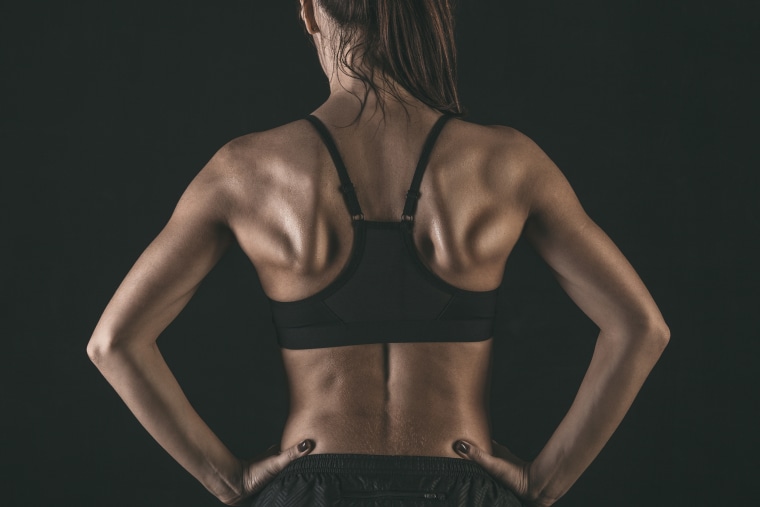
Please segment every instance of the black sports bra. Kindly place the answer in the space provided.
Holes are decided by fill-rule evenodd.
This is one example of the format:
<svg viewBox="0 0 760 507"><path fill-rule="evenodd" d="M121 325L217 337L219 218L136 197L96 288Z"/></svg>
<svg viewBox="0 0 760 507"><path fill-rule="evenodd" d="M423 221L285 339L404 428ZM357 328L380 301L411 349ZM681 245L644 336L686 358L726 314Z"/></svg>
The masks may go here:
<svg viewBox="0 0 760 507"><path fill-rule="evenodd" d="M452 116L444 115L437 120L427 137L408 192L400 222L365 220L353 186L333 139L324 124L312 114L306 117L318 131L332 158L341 182L340 188L351 216L354 233L352 250L348 262L334 281L313 295L301 300L289 302L269 301L280 347L288 349L307 349L362 344L409 342L469 342L486 340L491 337L498 289L487 291L471 291L458 288L439 278L423 263L415 248L412 233L421 180L434 144L445 123Z"/></svg>

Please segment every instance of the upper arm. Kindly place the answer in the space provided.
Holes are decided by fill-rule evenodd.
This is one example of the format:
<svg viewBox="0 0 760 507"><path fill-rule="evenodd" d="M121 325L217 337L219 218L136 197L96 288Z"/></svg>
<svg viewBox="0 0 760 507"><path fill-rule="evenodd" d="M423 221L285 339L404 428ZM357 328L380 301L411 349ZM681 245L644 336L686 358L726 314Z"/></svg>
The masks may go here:
<svg viewBox="0 0 760 507"><path fill-rule="evenodd" d="M233 234L227 226L232 205L229 170L230 161L223 147L190 183L177 204L167 224L141 255L120 285L104 312L93 335L93 340L110 346L138 341L154 341L183 308L195 292L201 281L217 262L233 240Z"/></svg>
<svg viewBox="0 0 760 507"><path fill-rule="evenodd" d="M524 232L527 239L549 266L563 288L578 306L603 330L662 330L666 329L662 316L648 291L631 265L612 241L585 212L566 178L544 152L523 135L522 146L524 173L522 189L525 205L528 209Z"/></svg>

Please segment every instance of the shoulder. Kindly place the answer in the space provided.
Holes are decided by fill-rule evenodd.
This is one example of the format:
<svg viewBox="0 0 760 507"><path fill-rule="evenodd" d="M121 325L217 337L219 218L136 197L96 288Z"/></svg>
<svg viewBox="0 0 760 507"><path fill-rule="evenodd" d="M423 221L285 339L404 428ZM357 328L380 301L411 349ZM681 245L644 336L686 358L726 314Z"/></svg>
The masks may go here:
<svg viewBox="0 0 760 507"><path fill-rule="evenodd" d="M527 135L510 126L498 124L483 124L472 122L462 118L453 118L446 127L456 131L456 136L465 139L480 139L485 144L494 148L499 147L519 148L523 149L528 148L535 144Z"/></svg>
<svg viewBox="0 0 760 507"><path fill-rule="evenodd" d="M297 120L268 130L250 133L230 140L217 151L203 170L222 178L243 178L251 176L261 176L267 169L281 161L288 161L298 156L300 150L293 150L293 146L301 146L307 141L310 128L305 121Z"/></svg>
<svg viewBox="0 0 760 507"><path fill-rule="evenodd" d="M314 136L310 136L308 122L298 120L264 131L254 132L232 139L219 148L195 178L201 182L211 191L225 195L225 199L252 201L297 176L294 172L305 166L302 162L308 158L308 146L314 142Z"/></svg>
<svg viewBox="0 0 760 507"><path fill-rule="evenodd" d="M477 158L484 171L483 177L487 179L488 186L510 202L517 203L526 208L530 208L535 189L548 177L559 172L556 166L542 149L528 136L515 128L504 125L483 125L459 120L453 123L458 143L472 148L468 150L468 158Z"/></svg>
<svg viewBox="0 0 760 507"><path fill-rule="evenodd" d="M502 125L483 125L459 120L453 123L457 140L474 147L483 157L487 157L495 162L495 169L529 170L546 162L547 156L533 140L523 133L513 127Z"/></svg>

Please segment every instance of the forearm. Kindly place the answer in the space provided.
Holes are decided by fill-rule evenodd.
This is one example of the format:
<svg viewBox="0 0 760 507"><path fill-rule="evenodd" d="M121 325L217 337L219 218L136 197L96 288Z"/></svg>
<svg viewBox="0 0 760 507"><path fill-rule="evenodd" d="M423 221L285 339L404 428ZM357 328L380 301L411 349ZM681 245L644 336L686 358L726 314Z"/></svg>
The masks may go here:
<svg viewBox="0 0 760 507"><path fill-rule="evenodd" d="M241 480L241 463L226 447L204 422L190 404L162 356L156 343L113 347L91 345L87 350L94 363L144 427L165 450L212 493L221 500L238 497Z"/></svg>
<svg viewBox="0 0 760 507"><path fill-rule="evenodd" d="M668 339L667 330L649 330L634 334L600 333L591 362L574 401L569 410L543 449L530 466L531 497L535 499L537 505L550 505L567 491L599 453L623 418L666 344Z"/></svg>

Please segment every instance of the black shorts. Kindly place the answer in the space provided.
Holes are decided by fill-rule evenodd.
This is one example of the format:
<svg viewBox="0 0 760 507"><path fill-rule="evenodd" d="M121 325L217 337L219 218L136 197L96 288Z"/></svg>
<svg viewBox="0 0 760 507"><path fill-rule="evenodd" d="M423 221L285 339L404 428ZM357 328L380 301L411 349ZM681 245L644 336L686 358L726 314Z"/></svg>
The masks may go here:
<svg viewBox="0 0 760 507"><path fill-rule="evenodd" d="M292 462L272 481L250 500L249 507L272 507L291 506L328 507L522 507L522 503L511 491L499 483L476 463L465 459L442 457L369 455L355 454L315 454L305 456Z"/></svg>

